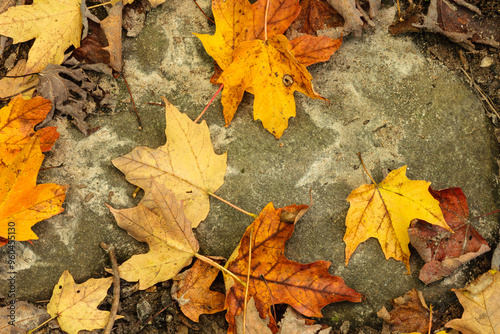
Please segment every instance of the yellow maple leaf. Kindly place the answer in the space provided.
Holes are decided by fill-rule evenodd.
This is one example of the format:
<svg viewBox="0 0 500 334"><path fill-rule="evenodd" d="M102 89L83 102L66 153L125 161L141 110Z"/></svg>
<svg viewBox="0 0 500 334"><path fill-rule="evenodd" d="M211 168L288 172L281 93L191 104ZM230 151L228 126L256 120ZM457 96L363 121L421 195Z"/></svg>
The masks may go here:
<svg viewBox="0 0 500 334"><path fill-rule="evenodd" d="M416 180L409 180L406 176L406 165L389 173L385 179L379 184L364 185L352 191L347 200L351 203L346 219L346 232L343 240L346 244L346 265L357 246L371 237L377 238L387 259L391 257L399 261L403 261L408 271L410 271L409 264L410 251L408 245L410 240L407 230L412 219L420 219L432 224L451 230L445 221L438 202L428 191L431 182Z"/></svg>
<svg viewBox="0 0 500 334"><path fill-rule="evenodd" d="M199 124L194 123L187 115L181 113L164 98L166 106L166 127L165 131L167 140L166 144L156 149L139 146L127 155L113 159L112 163L125 174L128 181L144 189L146 193L142 203L151 209L149 193L152 179L173 191L177 199L183 201L185 214L194 227L198 226L200 222L206 218L210 209L209 194L213 193L223 184L226 167L227 154L217 155L213 150L207 124L204 120Z"/></svg>
<svg viewBox="0 0 500 334"><path fill-rule="evenodd" d="M459 331L464 334L495 334L500 332L500 300L498 297L500 293L500 272L494 270L490 270L479 277L465 288L457 290L453 289L461 304L464 308L464 312L461 319L454 319L448 322L445 326Z"/></svg>
<svg viewBox="0 0 500 334"><path fill-rule="evenodd" d="M146 289L154 284L168 280L178 274L182 268L190 264L199 247L198 243L192 231L191 224L184 214L181 202L177 201L172 192L167 189L165 185L152 181L150 189L152 201L153 200L156 214L141 203L136 207L119 210L108 207L113 214L119 226L126 230L133 237L139 241L148 243L150 250L147 254L134 255L119 267L120 277L128 281L139 281L139 289Z"/></svg>
<svg viewBox="0 0 500 334"><path fill-rule="evenodd" d="M40 138L35 134L19 153L17 153L12 161L8 166L0 165L0 236L8 240L9 228L14 228L15 236L15 241L24 241L38 238L31 228L35 223L65 211L61 206L65 198L66 187L55 184L48 184L36 185L36 179L38 171L44 158L40 148Z"/></svg>
<svg viewBox="0 0 500 334"><path fill-rule="evenodd" d="M54 288L52 296L46 310L52 318L56 318L62 330L70 334L76 334L82 330L90 330L104 328L107 324L110 312L96 309L100 303L107 295L107 291L111 285L113 278L111 277L99 279L90 279L81 284L76 284L70 273L66 269L61 276L58 282ZM117 319L123 317L117 315Z"/></svg>
<svg viewBox="0 0 500 334"><path fill-rule="evenodd" d="M218 82L224 84L224 88L222 95L222 103L224 107L224 116L226 125L229 125L243 97L245 90L252 92L255 96L254 105L254 120L261 120L264 127L277 138L281 137L288 124L288 119L296 114L295 102L293 94L296 90L313 98L325 99L315 92L311 83L312 77L305 67L296 60L288 48L289 43L286 37L282 35L276 35L267 41L257 40L242 42L238 48L232 53L233 61L222 74Z"/></svg>
<svg viewBox="0 0 500 334"><path fill-rule="evenodd" d="M34 0L32 5L27 5L12 7L0 15L0 34L13 38L14 43L24 42L34 38L36 39L28 54L28 59L25 70L25 74L39 72L42 70L50 63L59 65L63 62L65 50L72 46L79 47L80 45L82 27L81 0Z"/></svg>

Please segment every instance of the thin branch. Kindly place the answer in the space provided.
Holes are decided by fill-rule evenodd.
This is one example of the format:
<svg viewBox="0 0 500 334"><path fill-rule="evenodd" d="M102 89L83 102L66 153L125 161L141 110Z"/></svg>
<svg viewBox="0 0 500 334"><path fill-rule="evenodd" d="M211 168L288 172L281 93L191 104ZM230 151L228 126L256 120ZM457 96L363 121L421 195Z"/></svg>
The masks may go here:
<svg viewBox="0 0 500 334"><path fill-rule="evenodd" d="M214 20L213 20L208 16L207 15L202 9L199 5L196 0L193 0L193 1L196 5L198 8L207 19L214 24L215 24Z"/></svg>
<svg viewBox="0 0 500 334"><path fill-rule="evenodd" d="M99 245L108 252L112 264L113 280L113 299L109 317L108 322L103 333L106 334L110 334L116 319L120 298L120 279L117 260L115 252L115 247L112 245L108 245L103 242Z"/></svg>
<svg viewBox="0 0 500 334"><path fill-rule="evenodd" d="M142 131L143 129L142 123L136 107L135 102L133 98L132 94L127 81L123 73L121 73L121 75L123 78L130 96L137 119L139 124L139 128L138 129Z"/></svg>
<svg viewBox="0 0 500 334"><path fill-rule="evenodd" d="M377 184L372 177L368 171L365 165L361 156L361 154L359 151L357 154L364 169L366 173L374 184L376 185Z"/></svg>
<svg viewBox="0 0 500 334"><path fill-rule="evenodd" d="M212 97L208 104L207 105L201 113L196 119L194 122L195 123L197 123L199 120L204 114L215 98L217 96L224 86L223 83Z"/></svg>
<svg viewBox="0 0 500 334"><path fill-rule="evenodd" d="M224 199L210 192L208 194L228 205L241 212L255 219L259 216L258 215L248 212L238 207Z"/></svg>
<svg viewBox="0 0 500 334"><path fill-rule="evenodd" d="M462 71L467 77L470 81L470 83L477 91L486 102L488 105L499 119L500 119L500 116L496 109L495 105L494 104L491 100L482 90L475 82L471 76L466 72L464 68L461 68Z"/></svg>

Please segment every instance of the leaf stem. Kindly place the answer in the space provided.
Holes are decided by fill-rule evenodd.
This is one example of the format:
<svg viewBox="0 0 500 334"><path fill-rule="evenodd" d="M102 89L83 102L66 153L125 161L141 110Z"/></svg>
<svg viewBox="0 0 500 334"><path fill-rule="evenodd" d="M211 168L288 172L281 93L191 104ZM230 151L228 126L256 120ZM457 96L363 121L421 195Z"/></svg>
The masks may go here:
<svg viewBox="0 0 500 334"><path fill-rule="evenodd" d="M199 120L204 114L211 104L215 98L217 96L224 86L223 83L212 97L208 104L207 105L201 113L194 121L194 123L197 123Z"/></svg>
<svg viewBox="0 0 500 334"><path fill-rule="evenodd" d="M224 199L210 192L208 192L208 194L228 205L241 212L255 219L259 216L258 215L248 212L238 207Z"/></svg>
<svg viewBox="0 0 500 334"><path fill-rule="evenodd" d="M267 29L268 11L269 7L269 2L271 1L267 0L265 12L264 30L265 37L265 41L267 41L268 40Z"/></svg>
<svg viewBox="0 0 500 334"><path fill-rule="evenodd" d="M377 184L368 171L365 165L361 156L361 152L358 152L357 154L364 169L366 173L369 177L373 183L373 184L377 185Z"/></svg>
<svg viewBox="0 0 500 334"><path fill-rule="evenodd" d="M233 273L213 260L198 253L195 253L194 256L202 261L203 261L215 267L220 270L229 275L233 278L243 286L246 287L246 283L244 282L238 277Z"/></svg>
<svg viewBox="0 0 500 334"><path fill-rule="evenodd" d="M55 317L52 317L36 327L26 333L30 334L37 330L41 327L43 326L52 320L56 318L57 318L57 316L53 316Z"/></svg>
<svg viewBox="0 0 500 334"><path fill-rule="evenodd" d="M135 113L138 121L139 125L138 129L142 132L143 128L140 116L139 116L131 91L127 81L123 73L120 73L123 78L126 85L126 87L129 93L134 110Z"/></svg>
<svg viewBox="0 0 500 334"><path fill-rule="evenodd" d="M248 298L248 294L250 277L251 270L252 250L252 243L254 226L252 223L252 227L250 231L249 242L249 254L247 275L245 291L243 317L243 334L247 333L246 332L246 315Z"/></svg>
<svg viewBox="0 0 500 334"><path fill-rule="evenodd" d="M207 19L214 24L215 24L214 20L213 20L205 13L197 2L198 1L194 0L193 1L196 5L198 8Z"/></svg>

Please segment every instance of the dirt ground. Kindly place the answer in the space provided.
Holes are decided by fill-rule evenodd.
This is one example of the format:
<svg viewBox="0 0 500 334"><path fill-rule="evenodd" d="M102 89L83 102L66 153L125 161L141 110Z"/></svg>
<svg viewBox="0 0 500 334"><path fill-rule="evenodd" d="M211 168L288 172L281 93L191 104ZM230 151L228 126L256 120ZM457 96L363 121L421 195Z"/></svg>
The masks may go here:
<svg viewBox="0 0 500 334"><path fill-rule="evenodd" d="M183 315L175 301L170 297L171 281L165 282L145 291L139 291L136 284L122 281L120 306L117 312L125 317L116 322L113 332L118 334L133 333L198 333L202 328L204 333L223 333L227 332L227 325L223 313L212 315L202 315L199 323L194 323ZM412 34L424 53L436 58L451 69L460 73L465 81L470 83L472 88L483 103L486 115L491 119L493 132L500 144L500 115L491 108L500 105L500 51L492 47L476 44L476 50L470 51L452 42L443 36L425 32ZM456 302L450 305L435 305L434 322L434 328L442 328L447 321L461 316L463 308ZM26 57L30 42L22 45L7 48L0 61L0 74L5 74L5 64ZM484 15L498 18L500 14L500 0L468 0L481 10ZM345 324L340 328L333 328L333 333L337 334L358 333L381 333L381 328L356 328ZM475 263L479 275L489 269L490 265L489 258ZM52 325L40 330L39 333L62 333L53 321ZM110 290L108 297L99 308L108 310L111 306L112 291ZM222 278L218 277L212 289L220 291L224 290ZM425 14L428 1L415 1L415 3ZM401 1L403 16L408 5L405 1ZM317 319L321 324L330 325L323 320ZM39 307L45 307L46 303L40 302ZM278 308L278 312L284 312L284 308ZM15 54L15 59L8 53Z"/></svg>

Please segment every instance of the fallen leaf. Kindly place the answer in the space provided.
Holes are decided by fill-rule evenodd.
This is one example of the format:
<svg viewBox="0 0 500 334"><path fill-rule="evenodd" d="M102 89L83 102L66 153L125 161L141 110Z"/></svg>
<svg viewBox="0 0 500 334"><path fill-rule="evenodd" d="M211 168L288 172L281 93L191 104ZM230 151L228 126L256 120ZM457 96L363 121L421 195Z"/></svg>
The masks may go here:
<svg viewBox="0 0 500 334"><path fill-rule="evenodd" d="M300 0L301 10L299 15L292 24L291 27L301 33L311 35L316 35L317 31L329 28L334 28L343 26L344 20L342 16L338 12L333 9L333 7L324 0Z"/></svg>
<svg viewBox="0 0 500 334"><path fill-rule="evenodd" d="M331 262L319 261L307 264L302 264L289 260L284 256L285 244L293 233L295 221L308 206L304 205L294 205L276 210L270 202L262 211L257 218L246 230L238 246L227 263L226 268L236 275L243 281L247 281L247 274L249 262L250 234L252 239L251 254L251 267L248 290L248 298L254 297L257 308L262 319L268 318L270 327L273 333L277 332L276 321L271 312L271 305L285 303L304 315L312 317L322 317L321 310L325 305L335 302L345 301L360 302L364 300L364 296L349 288L340 277L332 276L327 272ZM228 333L234 333L236 329L235 318L243 311L245 296L245 287L235 283L231 277L224 275L226 283L226 304L227 310L226 319L229 323Z"/></svg>
<svg viewBox="0 0 500 334"><path fill-rule="evenodd" d="M324 329L323 326L318 324L308 324L305 318L298 313L291 307L287 307L283 318L280 322L280 327L279 334L326 334L331 333L332 329L329 327Z"/></svg>
<svg viewBox="0 0 500 334"><path fill-rule="evenodd" d="M87 75L83 70L78 68L70 69L63 66L50 64L41 72L39 85L37 87L37 92L42 96L52 101L52 109L47 117L50 121L53 117L56 109L62 114L71 116L75 124L82 133L88 136L88 125L85 120L89 113L85 107L87 103L87 98L90 92L96 88L96 85L89 80Z"/></svg>
<svg viewBox="0 0 500 334"><path fill-rule="evenodd" d="M390 324L390 331L396 333L408 333L412 332L427 333L429 329L430 313L429 309L425 302L424 298L421 292L413 289L400 297L391 300L391 304L395 309L388 313L385 307L377 313L383 320Z"/></svg>
<svg viewBox="0 0 500 334"><path fill-rule="evenodd" d="M236 333L259 334L272 334L272 330L268 327L269 323L269 319L262 319L259 315L259 313L255 305L255 301L253 297L249 299L246 308L246 318L243 312L236 317Z"/></svg>
<svg viewBox="0 0 500 334"><path fill-rule="evenodd" d="M16 241L24 241L38 238L31 228L35 223L65 211L61 206L65 198L66 187L55 184L48 184L36 185L36 179L38 171L44 158L40 148L40 138L33 136L20 152L15 155L15 157L8 166L0 166L0 236L8 240L8 228L15 228L15 233Z"/></svg>
<svg viewBox="0 0 500 334"><path fill-rule="evenodd" d="M191 224L184 214L181 202L176 199L172 192L167 189L166 185L151 180L150 193L156 209L155 213L146 207L142 202L136 207L127 209L117 210L107 205L114 216L119 226L124 229L134 238L139 241L148 243L150 249L148 253L135 255L119 266L120 277L128 281L134 282L139 281L139 289L144 290L159 282L167 281L178 274L180 270L191 263L192 258L198 250L199 246L191 228Z"/></svg>
<svg viewBox="0 0 500 334"><path fill-rule="evenodd" d="M137 37L139 33L143 30L146 17L146 13L150 11L151 7L150 3L146 0L138 0L129 5L125 5L123 12L123 27L127 32L127 37Z"/></svg>
<svg viewBox="0 0 500 334"><path fill-rule="evenodd" d="M99 64L97 63L109 64L110 60L110 52L104 49L108 45L108 41L104 32L100 24L93 21L89 19L88 25L89 33L81 42L81 46L73 51L72 56L80 62L88 64Z"/></svg>
<svg viewBox="0 0 500 334"><path fill-rule="evenodd" d="M82 330L91 330L103 328L107 325L110 312L98 310L97 308L102 300L106 297L107 292L113 281L112 277L97 279L90 279L81 284L76 284L70 273L66 269L61 276L58 282L54 288L52 296L47 306L47 311L51 317L56 317L60 327L64 331L70 334L76 334ZM119 314L116 319L123 318Z"/></svg>
<svg viewBox="0 0 500 334"><path fill-rule="evenodd" d="M312 77L303 65L297 62L294 57L288 49L288 40L282 35L277 35L267 41L257 40L243 42L233 54L233 62L224 71L217 82L224 84L221 101L224 108L224 115L226 126L230 124L246 90L251 90L255 93L254 108L254 119L262 121L263 126L277 138L281 137L288 124L288 118L295 116L295 108L294 91L298 91L307 95L312 98L325 99L315 92L310 81Z"/></svg>
<svg viewBox="0 0 500 334"><path fill-rule="evenodd" d="M187 218L192 224L193 228L198 226L200 222L206 218L210 209L209 194L214 192L223 184L226 167L227 154L217 155L213 150L208 127L205 121L197 124L190 120L188 116L182 113L165 99L166 109L166 128L165 132L167 140L166 144L156 149L139 146L127 155L113 159L112 163L125 174L127 181L144 189L146 193L142 203L149 208L154 207L149 196L151 183L153 179L158 183L163 184L169 189L173 191L177 199L184 202L184 211Z"/></svg>
<svg viewBox="0 0 500 334"><path fill-rule="evenodd" d="M24 100L19 94L5 107L0 110L0 165L7 165L14 157L16 153L20 152L35 134L34 127L45 119L51 108L51 102L41 97L36 97L29 100ZM56 127L46 127L35 132L40 139L40 147L42 152L50 151L55 142L60 137Z"/></svg>
<svg viewBox="0 0 500 334"><path fill-rule="evenodd" d="M361 36L364 25L363 18L369 26L374 26L374 24L371 20L371 18L375 17L381 4L381 0L368 0L370 7L368 15L360 4L361 2L357 0L326 0L345 20L342 30L342 35L345 36L352 32L356 36Z"/></svg>
<svg viewBox="0 0 500 334"><path fill-rule="evenodd" d="M82 29L82 18L80 6L82 0L34 0L32 5L17 6L9 8L6 12L0 15L0 34L13 38L14 43L24 42L35 38L35 41L29 52L25 72L25 74L39 72L45 68L48 64L61 64L64 59L64 52L71 46L79 47Z"/></svg>
<svg viewBox="0 0 500 334"><path fill-rule="evenodd" d="M22 94L23 98L30 99L39 81L38 77L37 75L29 76L21 76L25 73L26 61L25 59L20 59L17 63L6 75L11 77L5 77L0 80L0 97L1 99L14 97L19 94Z"/></svg>
<svg viewBox="0 0 500 334"><path fill-rule="evenodd" d="M304 66L309 66L316 63L328 61L332 54L340 48L342 41L341 39L333 39L326 36L313 37L309 35L302 35L290 41L290 50L297 61Z"/></svg>
<svg viewBox="0 0 500 334"><path fill-rule="evenodd" d="M177 301L183 313L192 321L199 322L199 316L202 314L213 314L224 310L225 294L210 290L211 285L217 276L220 270L198 259L192 267L173 278L173 283L171 293L173 299Z"/></svg>
<svg viewBox="0 0 500 334"><path fill-rule="evenodd" d="M50 317L46 310L37 307L24 301L15 301L0 309L0 332L7 334L24 334L36 327L50 318Z"/></svg>
<svg viewBox="0 0 500 334"><path fill-rule="evenodd" d="M122 68L122 16L123 6L124 6L122 2L118 2L109 10L108 15L105 19L101 21L101 25L106 36L108 44L104 49L110 53L110 59L109 66L117 72L121 72Z"/></svg>
<svg viewBox="0 0 500 334"><path fill-rule="evenodd" d="M429 190L433 197L440 202L440 206L445 220L454 233L452 233L440 227L426 223L425 221L417 220L413 221L408 231L412 246L418 251L421 257L426 263L422 268L419 274L419 278L427 285L449 275L463 264L480 255L490 250L487 242L474 228L468 220L469 212L467 201L465 196L460 188L451 188L435 191L429 187Z"/></svg>
<svg viewBox="0 0 500 334"><path fill-rule="evenodd" d="M445 326L459 331L463 334L495 334L500 332L500 300L498 296L500 293L500 272L494 270L490 270L475 280L465 288L457 290L453 289L461 304L464 308L464 312L461 319L455 319L448 322Z"/></svg>
<svg viewBox="0 0 500 334"><path fill-rule="evenodd" d="M409 180L406 176L406 165L389 173L385 179L379 184L364 185L352 191L347 200L351 203L346 219L346 232L344 238L346 245L346 265L357 246L371 237L377 237L387 260L391 257L399 261L403 261L409 273L410 270L409 261L410 253L408 245L410 241L407 230L412 219L421 219L450 230L445 221L437 200L432 197L428 190L430 182Z"/></svg>

